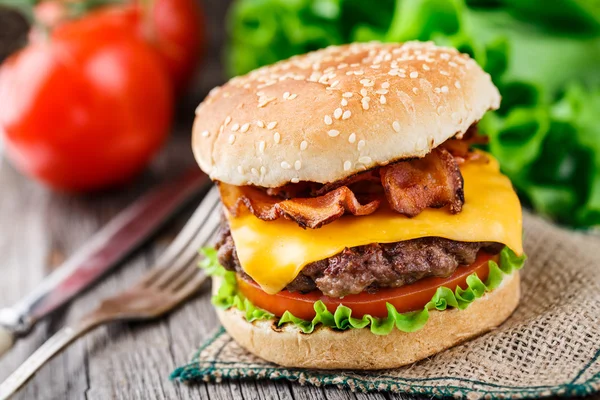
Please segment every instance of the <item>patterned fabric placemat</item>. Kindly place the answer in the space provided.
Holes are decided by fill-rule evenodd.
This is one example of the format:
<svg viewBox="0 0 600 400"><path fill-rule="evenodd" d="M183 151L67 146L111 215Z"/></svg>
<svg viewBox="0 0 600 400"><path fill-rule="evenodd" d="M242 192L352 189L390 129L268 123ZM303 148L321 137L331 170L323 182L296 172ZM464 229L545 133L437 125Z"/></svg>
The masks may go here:
<svg viewBox="0 0 600 400"><path fill-rule="evenodd" d="M468 399L531 398L554 396L581 396L600 392L600 263L595 259L600 249L600 238L559 228L526 212L525 216L525 249L529 258L522 272L522 296L520 305L508 321L492 332L409 366L396 369L366 372L352 371L328 371L293 369L277 366L252 355L236 344L222 328L196 352L190 363L175 370L171 377L188 382L196 380L217 381L230 378L287 379L303 384L334 385L360 391L388 391L439 397L449 396Z"/></svg>

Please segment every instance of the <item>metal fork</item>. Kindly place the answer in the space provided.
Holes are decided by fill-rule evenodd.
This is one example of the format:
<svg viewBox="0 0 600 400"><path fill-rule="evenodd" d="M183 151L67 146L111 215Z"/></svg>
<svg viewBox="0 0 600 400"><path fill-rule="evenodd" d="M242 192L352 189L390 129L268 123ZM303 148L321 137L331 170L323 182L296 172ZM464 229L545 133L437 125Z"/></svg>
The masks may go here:
<svg viewBox="0 0 600 400"><path fill-rule="evenodd" d="M212 237L219 223L220 215L217 211L218 199L218 191L214 186L208 193L181 232L156 262L156 266L138 283L129 289L111 298L104 300L97 308L74 325L65 327L60 330L49 339L0 385L0 400L7 399L32 377L44 364L68 345L91 330L105 323L120 320L144 320L156 318L173 309L195 293L206 280L206 275L192 261L196 259L198 249Z"/></svg>

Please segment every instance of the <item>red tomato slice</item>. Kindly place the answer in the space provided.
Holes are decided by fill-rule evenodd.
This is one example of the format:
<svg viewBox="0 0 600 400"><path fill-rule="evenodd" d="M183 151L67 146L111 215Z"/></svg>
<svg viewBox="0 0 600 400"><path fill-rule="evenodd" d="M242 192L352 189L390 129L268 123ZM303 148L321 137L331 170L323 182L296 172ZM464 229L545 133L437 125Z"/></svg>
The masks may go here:
<svg viewBox="0 0 600 400"><path fill-rule="evenodd" d="M448 287L454 290L457 285L466 290L466 280L469 275L476 273L482 281L486 280L489 273L488 262L492 260L498 262L498 256L480 251L474 263L468 266L461 266L450 276L446 278L438 278L434 277L422 279L412 284L398 288L384 289L373 294L365 293L345 296L344 298L334 298L323 295L320 291L315 291L305 294L284 290L274 295L265 293L256 283L247 281L237 276L239 291L256 306L272 313L277 316L281 316L286 311L290 311L294 316L310 321L315 315L313 304L320 299L326 306L329 311L334 312L337 307L342 304L352 309L352 315L357 318L367 314L377 317L387 317L386 303L392 304L398 312L403 313L422 309L433 297L438 287L443 286Z"/></svg>

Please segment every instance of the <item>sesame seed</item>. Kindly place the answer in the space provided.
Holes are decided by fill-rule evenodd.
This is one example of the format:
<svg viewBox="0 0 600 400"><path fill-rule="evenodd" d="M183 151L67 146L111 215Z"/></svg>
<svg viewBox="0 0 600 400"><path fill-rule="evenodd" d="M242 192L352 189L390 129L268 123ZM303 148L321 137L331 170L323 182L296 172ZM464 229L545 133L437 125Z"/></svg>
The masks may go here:
<svg viewBox="0 0 600 400"><path fill-rule="evenodd" d="M451 61L447 64L452 67L456 67L459 65L455 63L456 62Z"/></svg>
<svg viewBox="0 0 600 400"><path fill-rule="evenodd" d="M274 140L275 143L278 144L280 143L281 137L279 133L280 132L275 132L273 136Z"/></svg>
<svg viewBox="0 0 600 400"><path fill-rule="evenodd" d="M258 108L262 108L269 103L274 100L276 99L274 98L264 98L260 100L257 106Z"/></svg>
<svg viewBox="0 0 600 400"><path fill-rule="evenodd" d="M365 140L360 140L357 145L358 152L359 151L360 151L364 148L366 144Z"/></svg>
<svg viewBox="0 0 600 400"><path fill-rule="evenodd" d="M447 53L441 53L440 56L440 58L444 60L448 60L450 59L450 55Z"/></svg>
<svg viewBox="0 0 600 400"><path fill-rule="evenodd" d="M252 174L258 176L258 170L255 168L251 168L251 170Z"/></svg>
<svg viewBox="0 0 600 400"><path fill-rule="evenodd" d="M243 167L240 165L238 165L237 170L239 174L243 174L244 172Z"/></svg>
<svg viewBox="0 0 600 400"><path fill-rule="evenodd" d="M297 94L291 94L288 98L288 100L292 100L296 98L297 98Z"/></svg>
<svg viewBox="0 0 600 400"><path fill-rule="evenodd" d="M418 72L414 71L409 74L410 78L414 79L418 77Z"/></svg>
<svg viewBox="0 0 600 400"><path fill-rule="evenodd" d="M342 96L346 98L349 98L353 96L353 93L351 92L344 92Z"/></svg>
<svg viewBox="0 0 600 400"><path fill-rule="evenodd" d="M362 103L362 107L364 110L368 110L369 108L369 101L364 98L363 98L361 102Z"/></svg>
<svg viewBox="0 0 600 400"><path fill-rule="evenodd" d="M337 108L334 112L334 114L333 114L335 119L340 119L341 115L342 117L342 112L343 112L341 108Z"/></svg>
<svg viewBox="0 0 600 400"><path fill-rule="evenodd" d="M288 91L284 92L283 97L283 99L288 99L290 95L290 92L286 92Z"/></svg>
<svg viewBox="0 0 600 400"><path fill-rule="evenodd" d="M380 89L375 92L378 94L383 95L388 94L388 90L386 89Z"/></svg>
<svg viewBox="0 0 600 400"><path fill-rule="evenodd" d="M343 106L347 106L348 104L348 103L347 99L343 98L341 101L341 105Z"/></svg>
<svg viewBox="0 0 600 400"><path fill-rule="evenodd" d="M430 70L430 68L427 64L423 64L422 66L423 70L428 71Z"/></svg>
<svg viewBox="0 0 600 400"><path fill-rule="evenodd" d="M333 121L332 120L331 116L327 115L325 115L324 120L325 124L327 125L331 125Z"/></svg>
<svg viewBox="0 0 600 400"><path fill-rule="evenodd" d="M210 132L206 130L204 131L200 134L204 137L208 137L210 133L208 133Z"/></svg>
<svg viewBox="0 0 600 400"><path fill-rule="evenodd" d="M369 67L375 69L379 69L381 65L379 64L373 64Z"/></svg>
<svg viewBox="0 0 600 400"><path fill-rule="evenodd" d="M303 140L300 144L300 150L303 151L307 149L308 145L307 141L305 140Z"/></svg>
<svg viewBox="0 0 600 400"><path fill-rule="evenodd" d="M435 89L434 87L434 91L437 95L438 94L441 92L441 89L437 87Z"/></svg>
<svg viewBox="0 0 600 400"><path fill-rule="evenodd" d="M294 169L296 170L300 170L301 168L301 160L296 160L294 164Z"/></svg>
<svg viewBox="0 0 600 400"><path fill-rule="evenodd" d="M441 75L448 76L450 75L447 71L441 70L439 72Z"/></svg>
<svg viewBox="0 0 600 400"><path fill-rule="evenodd" d="M291 169L291 165L287 162L286 161L282 161L280 165L281 165L281 168L286 169Z"/></svg>
<svg viewBox="0 0 600 400"><path fill-rule="evenodd" d="M240 132L243 133L247 132L250 126L250 124L248 123L243 124L240 128Z"/></svg>
<svg viewBox="0 0 600 400"><path fill-rule="evenodd" d="M261 166L260 169L260 173L261 175L265 175L266 173L266 168L265 166Z"/></svg>
<svg viewBox="0 0 600 400"><path fill-rule="evenodd" d="M239 129L240 125L238 123L234 123L231 128L231 130L235 132L236 131Z"/></svg>
<svg viewBox="0 0 600 400"><path fill-rule="evenodd" d="M337 130L329 130L328 133L329 136L332 137L336 137L341 133Z"/></svg>
<svg viewBox="0 0 600 400"><path fill-rule="evenodd" d="M351 116L351 111L349 110L345 110L342 116L343 121L344 120L349 119Z"/></svg>
<svg viewBox="0 0 600 400"><path fill-rule="evenodd" d="M449 91L448 87L444 85L444 86L441 87L441 92L444 93L448 93Z"/></svg>
<svg viewBox="0 0 600 400"><path fill-rule="evenodd" d="M339 83L339 80L337 80L333 82L330 86L331 88L335 88Z"/></svg>
<svg viewBox="0 0 600 400"><path fill-rule="evenodd" d="M363 164L368 164L372 161L370 157L366 156L363 156L359 158L358 161Z"/></svg>
<svg viewBox="0 0 600 400"><path fill-rule="evenodd" d="M344 171L346 171L350 170L350 169L352 165L352 163L348 160L344 162L343 167Z"/></svg>
<svg viewBox="0 0 600 400"><path fill-rule="evenodd" d="M355 133L351 133L348 138L349 143L354 143L356 140L356 135Z"/></svg>
<svg viewBox="0 0 600 400"><path fill-rule="evenodd" d="M461 85L459 81L456 81L454 85L455 85L456 88L460 89L461 87Z"/></svg>
<svg viewBox="0 0 600 400"><path fill-rule="evenodd" d="M360 91L361 96L365 97L366 95L367 97L367 90L364 88L363 87Z"/></svg>
<svg viewBox="0 0 600 400"><path fill-rule="evenodd" d="M233 144L235 142L236 136L234 134L230 134L230 136L228 138L228 142L229 144Z"/></svg>
<svg viewBox="0 0 600 400"><path fill-rule="evenodd" d="M224 124L227 125L231 122L231 117L229 116L227 116L225 120Z"/></svg>
<svg viewBox="0 0 600 400"><path fill-rule="evenodd" d="M386 89L390 87L390 83L389 82L386 82L382 83L381 87L384 89Z"/></svg>
<svg viewBox="0 0 600 400"><path fill-rule="evenodd" d="M300 179L296 177L295 177L291 179L291 182L294 183L299 183L300 181Z"/></svg>
<svg viewBox="0 0 600 400"><path fill-rule="evenodd" d="M364 71L362 70L356 70L358 71L354 71L354 75L363 75L364 73Z"/></svg>
<svg viewBox="0 0 600 400"><path fill-rule="evenodd" d="M386 104L387 101L385 96L383 95L381 95L379 100L381 104Z"/></svg>
<svg viewBox="0 0 600 400"><path fill-rule="evenodd" d="M418 88L417 87L413 87L412 90L414 94L417 94L418 92Z"/></svg>
<svg viewBox="0 0 600 400"><path fill-rule="evenodd" d="M396 133L399 133L401 129L400 123L397 121L393 121L392 125L393 129Z"/></svg>
<svg viewBox="0 0 600 400"><path fill-rule="evenodd" d="M277 125L277 121L272 121L267 124L267 129L271 130L275 128Z"/></svg>
<svg viewBox="0 0 600 400"><path fill-rule="evenodd" d="M260 153L264 153L265 147L265 141L260 141L259 144L259 149Z"/></svg>
<svg viewBox="0 0 600 400"><path fill-rule="evenodd" d="M364 78L366 79L361 79L360 82L363 86L366 86L372 82L370 81L372 80Z"/></svg>

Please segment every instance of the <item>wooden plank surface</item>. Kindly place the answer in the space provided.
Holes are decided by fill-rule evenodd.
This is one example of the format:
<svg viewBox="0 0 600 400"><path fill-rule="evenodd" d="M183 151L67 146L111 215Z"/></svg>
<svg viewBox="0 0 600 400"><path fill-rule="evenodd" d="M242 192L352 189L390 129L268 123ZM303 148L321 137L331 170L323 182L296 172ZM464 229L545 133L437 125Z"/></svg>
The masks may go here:
<svg viewBox="0 0 600 400"><path fill-rule="evenodd" d="M407 396L377 393L367 395L334 388L303 387L289 382L262 382L234 380L218 384L181 385L168 381L168 375L173 369L189 360L192 352L210 335L218 324L210 302L208 288L204 288L197 297L167 317L156 322L129 324L114 324L100 328L75 343L44 367L17 395L16 399L224 399L336 400L403 399ZM19 175L4 159L0 159L0 306L14 303L36 285L44 276L73 252L114 215L150 187L177 174L194 163L189 146L189 134L195 106L213 86L223 81L224 75L221 61L224 32L224 14L229 1L203 0L210 45L202 70L188 96L180 105L178 121L171 142L140 179L122 190L86 196L70 196L53 193ZM0 382L59 328L79 318L94 307L99 300L126 288L142 276L184 223L187 215L182 215L149 246L73 302L39 324L27 338L21 340L0 362Z"/></svg>

